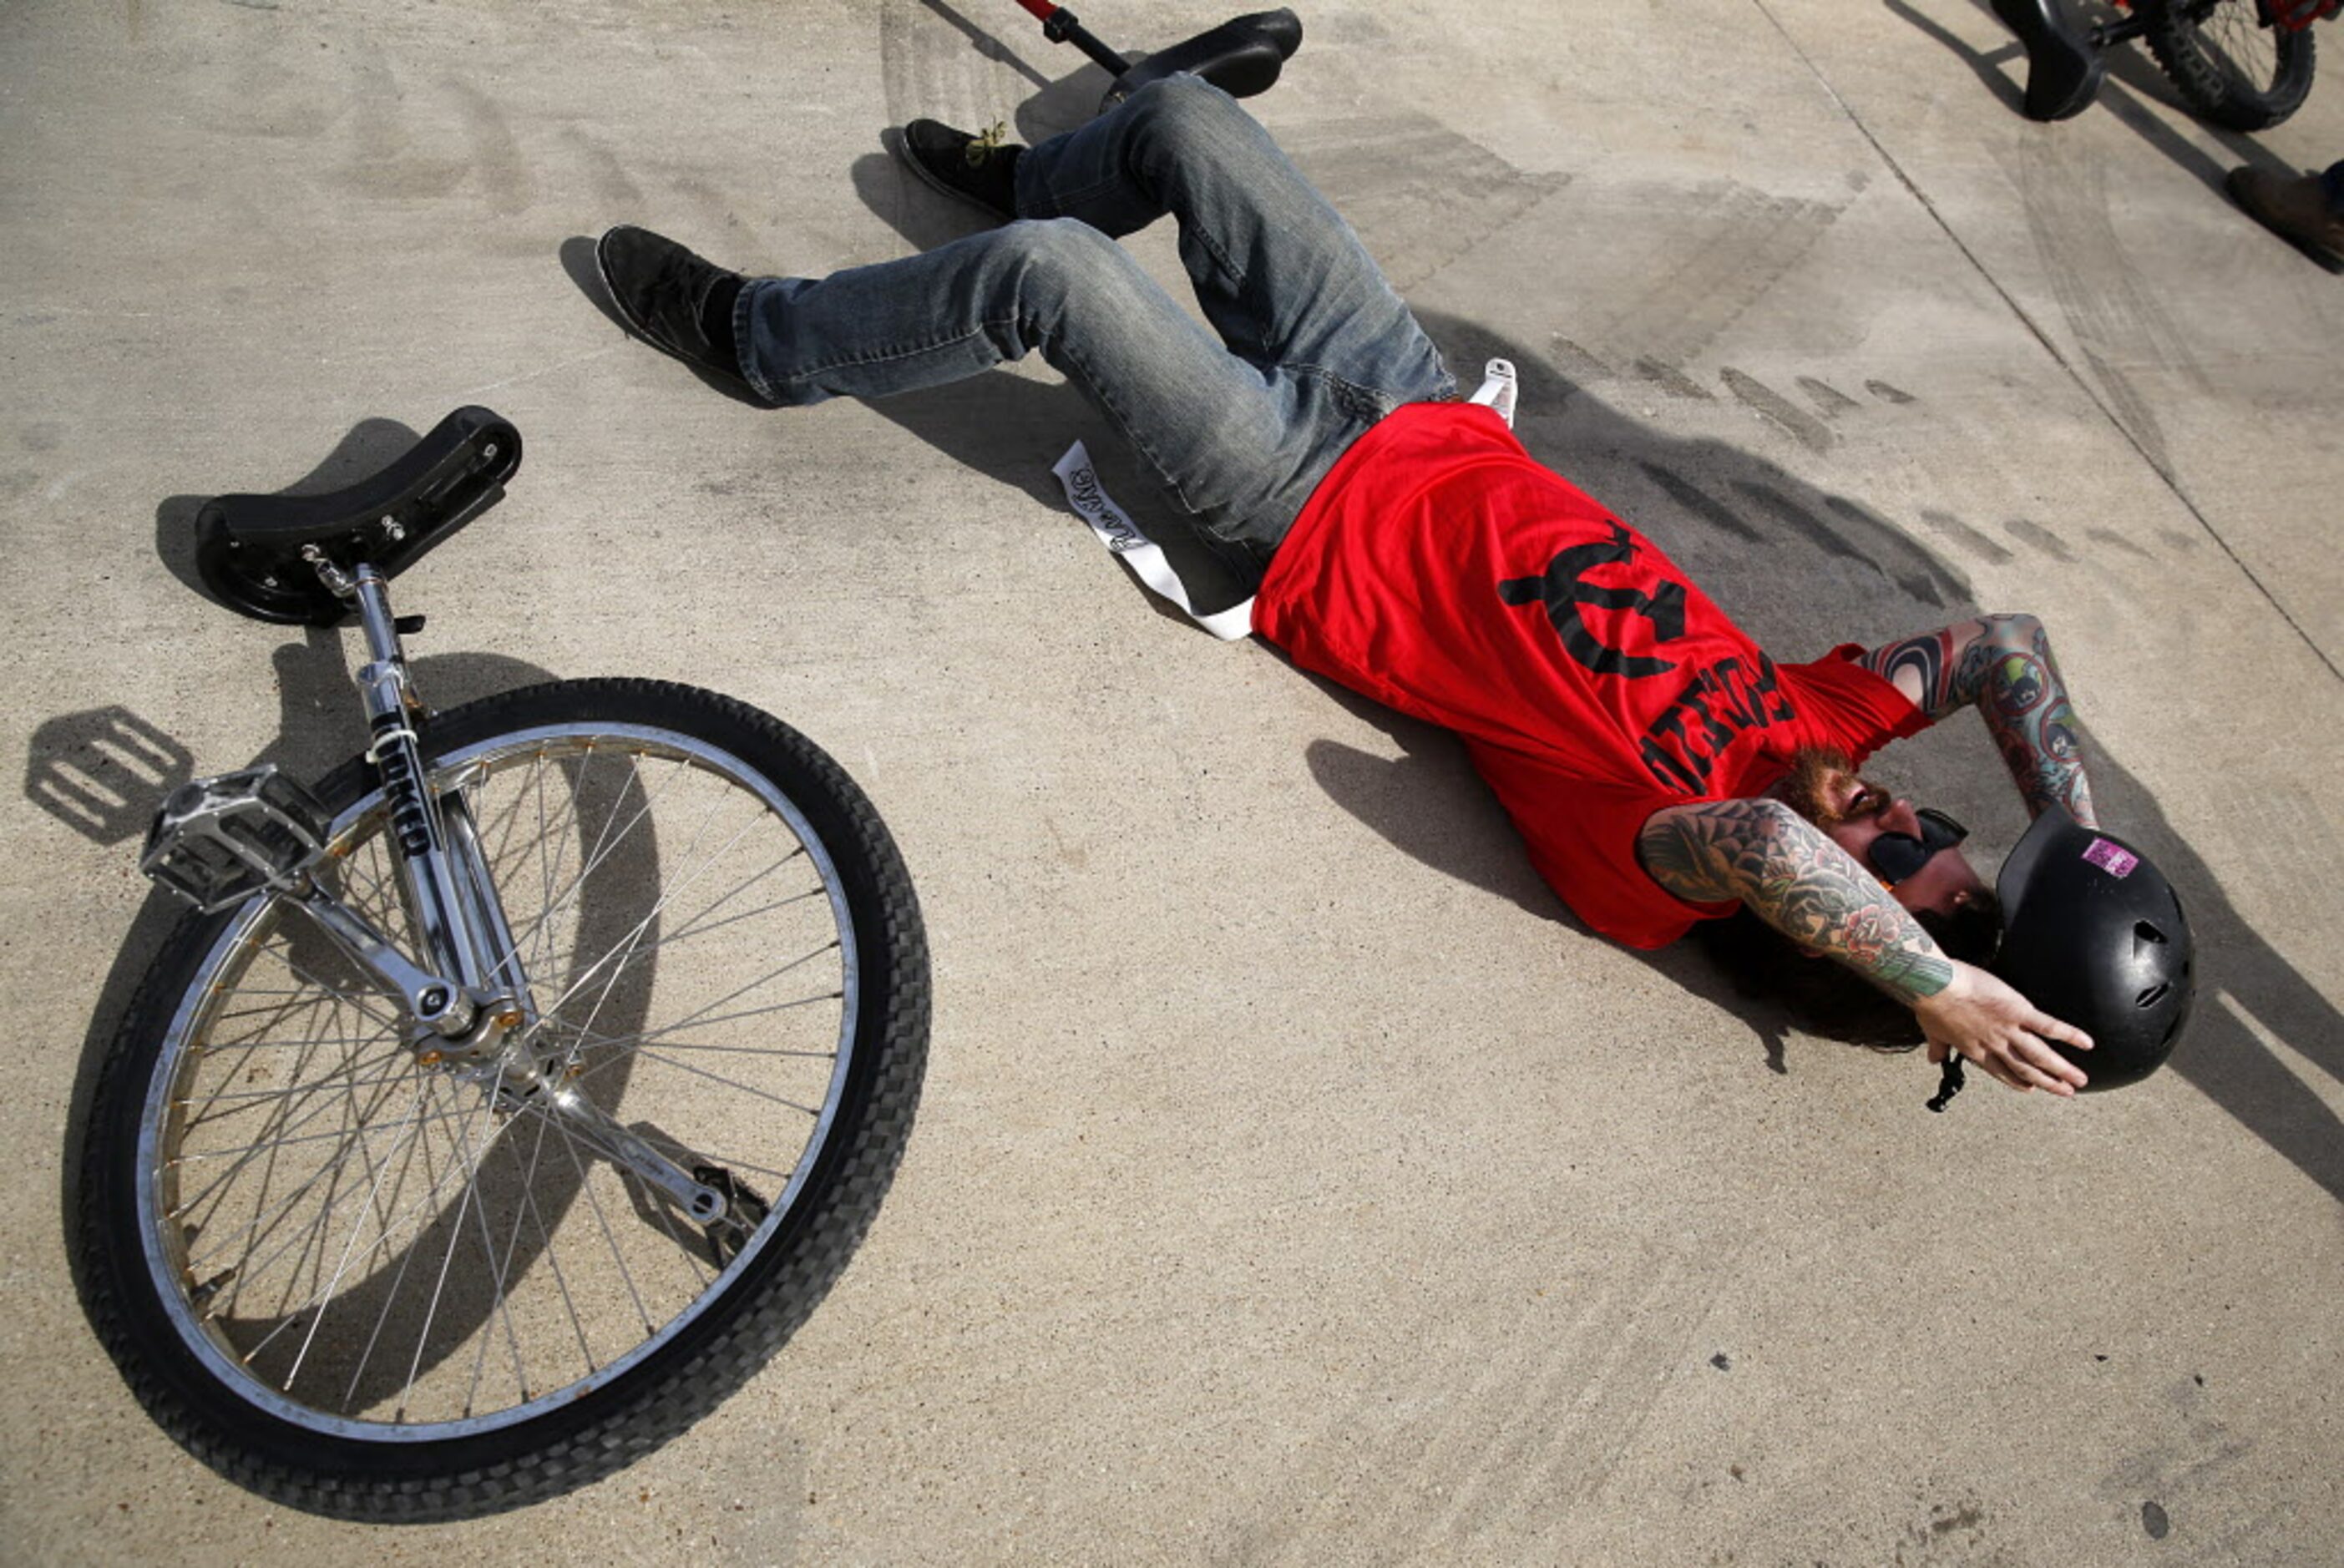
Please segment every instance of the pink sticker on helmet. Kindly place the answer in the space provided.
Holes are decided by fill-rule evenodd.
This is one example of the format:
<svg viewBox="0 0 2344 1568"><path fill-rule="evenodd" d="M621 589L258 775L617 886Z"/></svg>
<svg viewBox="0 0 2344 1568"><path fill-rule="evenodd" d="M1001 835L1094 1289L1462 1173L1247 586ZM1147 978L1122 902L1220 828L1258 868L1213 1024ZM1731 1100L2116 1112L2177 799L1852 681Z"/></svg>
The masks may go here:
<svg viewBox="0 0 2344 1568"><path fill-rule="evenodd" d="M2140 862L2137 856L2111 840L2096 837L2082 854L2084 859L2119 879L2128 876Z"/></svg>

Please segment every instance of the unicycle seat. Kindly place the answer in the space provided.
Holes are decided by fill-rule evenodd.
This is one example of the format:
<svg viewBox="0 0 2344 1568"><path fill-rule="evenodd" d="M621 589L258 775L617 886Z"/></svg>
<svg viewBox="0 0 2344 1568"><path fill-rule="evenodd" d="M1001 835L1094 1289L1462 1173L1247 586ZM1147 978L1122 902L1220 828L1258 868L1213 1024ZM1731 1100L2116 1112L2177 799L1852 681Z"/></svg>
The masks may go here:
<svg viewBox="0 0 2344 1568"><path fill-rule="evenodd" d="M223 603L253 619L279 623L336 624L348 613L348 604L323 581L321 564L347 573L365 562L391 578L497 501L520 461L521 442L515 426L485 408L467 405L444 418L411 449L372 476L334 492L308 496L226 494L207 501L197 518L197 565L205 584Z"/></svg>
<svg viewBox="0 0 2344 1568"><path fill-rule="evenodd" d="M1254 96L1276 82L1287 59L1298 48L1302 35L1301 21L1292 10L1284 8L1239 16L1147 57L1117 76L1101 101L1102 113L1150 83L1180 73L1195 74L1235 97Z"/></svg>

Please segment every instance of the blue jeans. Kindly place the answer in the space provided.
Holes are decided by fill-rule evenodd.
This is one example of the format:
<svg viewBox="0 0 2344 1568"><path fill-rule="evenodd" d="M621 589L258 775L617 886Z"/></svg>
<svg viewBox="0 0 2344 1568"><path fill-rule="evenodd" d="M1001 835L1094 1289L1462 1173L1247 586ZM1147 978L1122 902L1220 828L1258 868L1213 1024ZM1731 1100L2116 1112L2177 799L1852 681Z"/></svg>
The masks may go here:
<svg viewBox="0 0 2344 1568"><path fill-rule="evenodd" d="M1207 537L1259 569L1330 466L1359 434L1401 403L1454 396L1455 385L1433 347L1346 225L1245 111L1201 78L1182 75L1147 86L1106 116L1026 151L1015 168L1016 222L911 257L813 278L761 278L743 288L734 318L743 375L756 391L777 404L808 404L835 396L874 398L960 380L1037 349L1115 426ZM1114 241L1169 213L1178 225L1178 250L1211 331L1205 330Z"/></svg>

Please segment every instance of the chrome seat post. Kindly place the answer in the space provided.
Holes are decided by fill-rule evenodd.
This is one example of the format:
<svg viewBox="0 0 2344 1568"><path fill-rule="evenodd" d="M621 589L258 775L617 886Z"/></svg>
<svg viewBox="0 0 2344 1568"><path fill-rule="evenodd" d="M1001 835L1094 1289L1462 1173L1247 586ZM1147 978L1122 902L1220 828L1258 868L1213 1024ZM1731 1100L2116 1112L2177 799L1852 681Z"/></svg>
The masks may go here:
<svg viewBox="0 0 2344 1568"><path fill-rule="evenodd" d="M370 739L368 754L379 772L388 806L399 881L429 966L458 981L475 998L498 988L494 956L484 954L460 895L445 819L425 774L420 733L426 711L413 689L384 578L372 564L361 562L348 582L359 612L369 658L355 675L367 713Z"/></svg>

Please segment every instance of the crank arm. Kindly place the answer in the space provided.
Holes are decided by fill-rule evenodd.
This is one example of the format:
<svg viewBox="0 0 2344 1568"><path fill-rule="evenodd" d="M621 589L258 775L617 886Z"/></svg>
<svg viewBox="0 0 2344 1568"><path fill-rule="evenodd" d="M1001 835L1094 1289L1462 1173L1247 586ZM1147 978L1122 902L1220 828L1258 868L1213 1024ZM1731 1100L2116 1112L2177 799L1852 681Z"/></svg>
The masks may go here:
<svg viewBox="0 0 2344 1568"><path fill-rule="evenodd" d="M310 878L305 876L298 886L283 890L278 895L308 915L344 954L398 997L419 1024L448 1039L458 1038L471 1030L478 1010L459 985L415 964L370 923Z"/></svg>
<svg viewBox="0 0 2344 1568"><path fill-rule="evenodd" d="M725 1191L696 1179L692 1172L673 1161L646 1140L621 1124L572 1087L539 1097L532 1104L571 1133L676 1203L695 1222L706 1225L724 1218L730 1206Z"/></svg>

